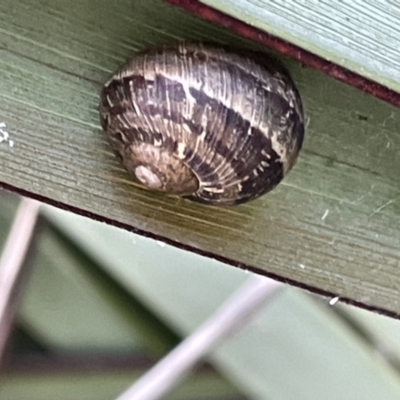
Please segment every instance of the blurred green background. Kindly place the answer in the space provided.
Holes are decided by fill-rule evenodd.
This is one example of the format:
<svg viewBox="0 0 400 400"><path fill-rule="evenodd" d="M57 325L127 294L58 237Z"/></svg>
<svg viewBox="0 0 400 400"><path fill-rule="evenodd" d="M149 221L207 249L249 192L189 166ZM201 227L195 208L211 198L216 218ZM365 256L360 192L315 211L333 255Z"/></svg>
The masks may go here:
<svg viewBox="0 0 400 400"><path fill-rule="evenodd" d="M23 297L6 362L0 373L0 399L10 400L35 399L113 399L214 312L228 297L248 279L249 273L150 239L44 205L35 250L27 261L33 264L33 269ZM400 324L394 320L338 303L331 307L328 300L288 287L283 293L258 313L244 329L229 337L166 398L171 399L333 399L396 399L400 397L399 352ZM0 224L0 241L4 243L19 200L15 195L1 191Z"/></svg>

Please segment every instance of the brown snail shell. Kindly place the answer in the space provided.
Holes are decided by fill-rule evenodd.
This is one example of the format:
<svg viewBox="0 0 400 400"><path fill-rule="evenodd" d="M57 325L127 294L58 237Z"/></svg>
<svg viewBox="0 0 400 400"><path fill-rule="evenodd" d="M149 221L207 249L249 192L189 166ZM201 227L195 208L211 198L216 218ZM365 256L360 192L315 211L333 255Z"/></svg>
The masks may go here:
<svg viewBox="0 0 400 400"><path fill-rule="evenodd" d="M127 170L148 187L210 204L238 204L257 197L273 189L292 168L302 145L304 133L304 119L301 99L295 86L287 72L263 54L245 52L241 54L230 50L196 43L182 43L150 49L141 52L119 69L105 85L102 91L100 109L101 122L113 149Z"/></svg>

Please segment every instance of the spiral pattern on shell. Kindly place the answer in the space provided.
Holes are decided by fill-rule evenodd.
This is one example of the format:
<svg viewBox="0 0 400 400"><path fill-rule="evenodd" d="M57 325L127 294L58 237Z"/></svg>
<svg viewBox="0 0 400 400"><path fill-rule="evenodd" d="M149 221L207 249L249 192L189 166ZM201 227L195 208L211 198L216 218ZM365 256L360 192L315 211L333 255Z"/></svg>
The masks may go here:
<svg viewBox="0 0 400 400"><path fill-rule="evenodd" d="M146 50L138 54L118 70L104 86L101 94L100 113L102 126L114 151L128 171L148 187L209 204L238 204L257 197L273 189L292 168L302 145L304 133L304 120L302 104L298 91L287 72L278 64L263 54L246 52L241 53L227 49L195 43L181 43Z"/></svg>

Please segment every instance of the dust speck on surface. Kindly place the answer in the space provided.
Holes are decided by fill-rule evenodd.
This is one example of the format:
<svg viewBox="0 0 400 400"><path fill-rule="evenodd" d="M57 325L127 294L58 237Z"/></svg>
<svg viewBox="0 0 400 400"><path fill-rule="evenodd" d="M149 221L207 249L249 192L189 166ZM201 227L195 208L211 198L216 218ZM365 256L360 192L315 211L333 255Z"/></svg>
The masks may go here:
<svg viewBox="0 0 400 400"><path fill-rule="evenodd" d="M331 299L330 298L329 304L330 306L334 306L339 300L339 297L337 296L335 297Z"/></svg>
<svg viewBox="0 0 400 400"><path fill-rule="evenodd" d="M9 147L14 147L14 141L10 139L10 137L9 132L8 132L6 123L2 122L0 122L0 143L8 143Z"/></svg>
<svg viewBox="0 0 400 400"><path fill-rule="evenodd" d="M301 269L305 269L305 265L303 264L299 264L299 265Z"/></svg>
<svg viewBox="0 0 400 400"><path fill-rule="evenodd" d="M327 209L321 218L322 221L324 221L328 215L329 213L329 209Z"/></svg>

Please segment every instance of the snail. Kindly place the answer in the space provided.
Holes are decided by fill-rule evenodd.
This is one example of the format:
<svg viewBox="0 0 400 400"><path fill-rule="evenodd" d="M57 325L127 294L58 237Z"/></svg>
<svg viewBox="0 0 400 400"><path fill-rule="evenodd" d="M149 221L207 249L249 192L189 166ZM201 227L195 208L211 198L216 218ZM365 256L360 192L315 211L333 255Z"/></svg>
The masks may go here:
<svg viewBox="0 0 400 400"><path fill-rule="evenodd" d="M100 110L101 124L115 153L126 169L148 188L162 191L204 203L224 205L239 204L258 197L274 188L291 169L295 163L303 142L304 130L304 116L300 95L288 73L274 61L263 54L232 50L228 48L198 43L177 43L148 49L140 52L119 69L104 86L101 93Z"/></svg>

